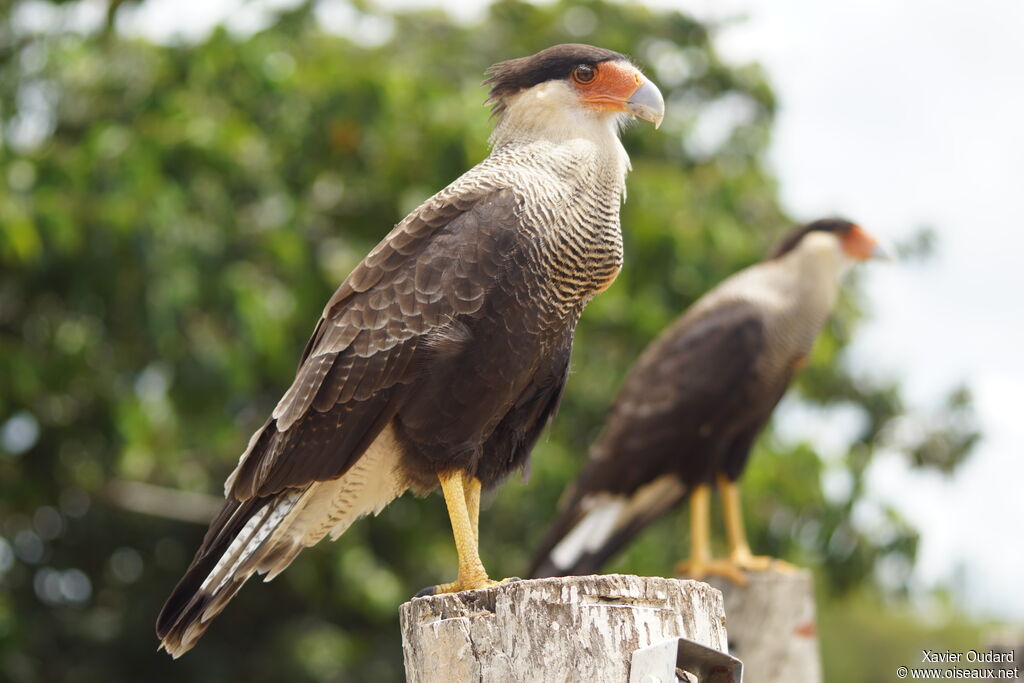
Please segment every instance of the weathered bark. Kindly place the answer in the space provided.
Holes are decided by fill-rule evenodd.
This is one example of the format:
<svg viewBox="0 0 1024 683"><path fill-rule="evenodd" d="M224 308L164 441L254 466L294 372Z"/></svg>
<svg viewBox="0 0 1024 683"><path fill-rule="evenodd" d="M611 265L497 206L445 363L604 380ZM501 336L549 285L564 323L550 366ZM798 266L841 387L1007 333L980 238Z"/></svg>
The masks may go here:
<svg viewBox="0 0 1024 683"><path fill-rule="evenodd" d="M820 683L823 679L816 630L815 606L812 576L808 570L787 573L776 571L750 572L747 587L740 587L724 579L712 578L707 581L723 592L727 620L729 652L743 661L745 683Z"/></svg>
<svg viewBox="0 0 1024 683"><path fill-rule="evenodd" d="M499 683L581 681L592 683L624 683L628 681L632 654L636 649L680 635L724 651L726 642L721 594L706 584L696 581L616 575L553 578L514 582L483 590L413 599L402 606L400 612L406 674L408 683L449 683L479 681Z"/></svg>

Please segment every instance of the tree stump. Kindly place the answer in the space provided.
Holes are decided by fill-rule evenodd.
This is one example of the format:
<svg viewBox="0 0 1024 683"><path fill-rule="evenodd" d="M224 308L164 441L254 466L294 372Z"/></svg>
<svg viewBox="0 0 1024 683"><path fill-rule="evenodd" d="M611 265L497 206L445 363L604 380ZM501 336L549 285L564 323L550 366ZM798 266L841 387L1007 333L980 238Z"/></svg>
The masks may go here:
<svg viewBox="0 0 1024 683"><path fill-rule="evenodd" d="M406 675L408 683L451 683L473 681L504 683L587 681L591 683L624 683L629 680L631 656L635 650L679 635L723 651L727 642L721 593L698 581L621 575L565 577L513 582L487 589L413 599L401 606L400 613Z"/></svg>
<svg viewBox="0 0 1024 683"><path fill-rule="evenodd" d="M740 587L726 580L715 577L707 581L723 593L727 621L729 653L743 661L745 683L821 683L822 675L816 628L815 604L811 571L806 570L786 573L777 571L750 572L747 587Z"/></svg>

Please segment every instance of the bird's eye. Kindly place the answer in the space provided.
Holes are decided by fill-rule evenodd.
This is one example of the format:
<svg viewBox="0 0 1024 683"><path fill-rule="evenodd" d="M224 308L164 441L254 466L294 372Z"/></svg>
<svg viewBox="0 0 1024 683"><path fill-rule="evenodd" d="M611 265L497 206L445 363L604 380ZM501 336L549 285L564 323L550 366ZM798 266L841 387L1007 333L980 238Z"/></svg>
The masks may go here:
<svg viewBox="0 0 1024 683"><path fill-rule="evenodd" d="M572 72L572 76L575 81L582 84L586 84L592 82L596 76L596 68L590 65L583 64L576 67Z"/></svg>

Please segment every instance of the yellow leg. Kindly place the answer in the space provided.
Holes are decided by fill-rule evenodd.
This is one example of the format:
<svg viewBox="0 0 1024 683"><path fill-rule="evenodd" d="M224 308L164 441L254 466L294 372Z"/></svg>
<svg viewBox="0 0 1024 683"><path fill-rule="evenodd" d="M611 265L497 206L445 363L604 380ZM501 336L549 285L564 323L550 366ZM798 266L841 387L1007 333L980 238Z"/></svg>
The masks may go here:
<svg viewBox="0 0 1024 683"><path fill-rule="evenodd" d="M702 579L710 575L721 576L741 585L745 584L745 578L740 570L727 560L712 558L710 538L710 486L701 484L691 493L690 502L691 552L690 558L679 563L675 568L676 574L696 579Z"/></svg>
<svg viewBox="0 0 1024 683"><path fill-rule="evenodd" d="M458 573L456 581L426 589L418 595L426 595L457 592L489 587L500 583L489 579L480 559L478 549L478 520L481 482L474 477L464 477L462 472L457 470L440 473L439 478L448 510L459 560Z"/></svg>
<svg viewBox="0 0 1024 683"><path fill-rule="evenodd" d="M723 510L729 548L729 560L739 569L750 571L762 571L770 569L785 571L792 571L796 569L793 565L777 559L765 556L756 556L752 554L746 536L740 501L738 485L734 482L730 481L723 475L719 475L717 480L719 491L722 497Z"/></svg>
<svg viewBox="0 0 1024 683"><path fill-rule="evenodd" d="M712 559L710 540L710 489L706 484L697 488L692 495L690 503L691 551L689 561L693 564L703 565Z"/></svg>
<svg viewBox="0 0 1024 683"><path fill-rule="evenodd" d="M465 488L465 503L473 532L473 536L478 548L479 544L479 514L482 484L480 480L475 477L469 477L467 482L464 478Z"/></svg>

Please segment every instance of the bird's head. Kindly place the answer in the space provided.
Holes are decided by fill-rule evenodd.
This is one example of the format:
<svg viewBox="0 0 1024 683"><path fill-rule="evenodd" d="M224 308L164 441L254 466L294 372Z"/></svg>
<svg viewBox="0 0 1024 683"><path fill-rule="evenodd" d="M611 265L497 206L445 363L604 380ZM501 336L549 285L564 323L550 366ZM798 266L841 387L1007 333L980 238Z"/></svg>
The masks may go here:
<svg viewBox="0 0 1024 683"><path fill-rule="evenodd" d="M888 259L877 239L858 225L843 219L832 218L818 220L793 229L778 242L769 256L770 259L776 259L795 252L802 255L813 256L817 255L833 259L838 263L849 264L875 258Z"/></svg>
<svg viewBox="0 0 1024 683"><path fill-rule="evenodd" d="M550 136L569 135L582 128L597 126L616 132L621 123L632 117L642 118L659 126L664 114L664 101L659 89L620 53L584 44L564 44L548 48L531 56L499 62L487 70L488 77L483 83L491 87L488 102L502 125L520 130L533 130Z"/></svg>

